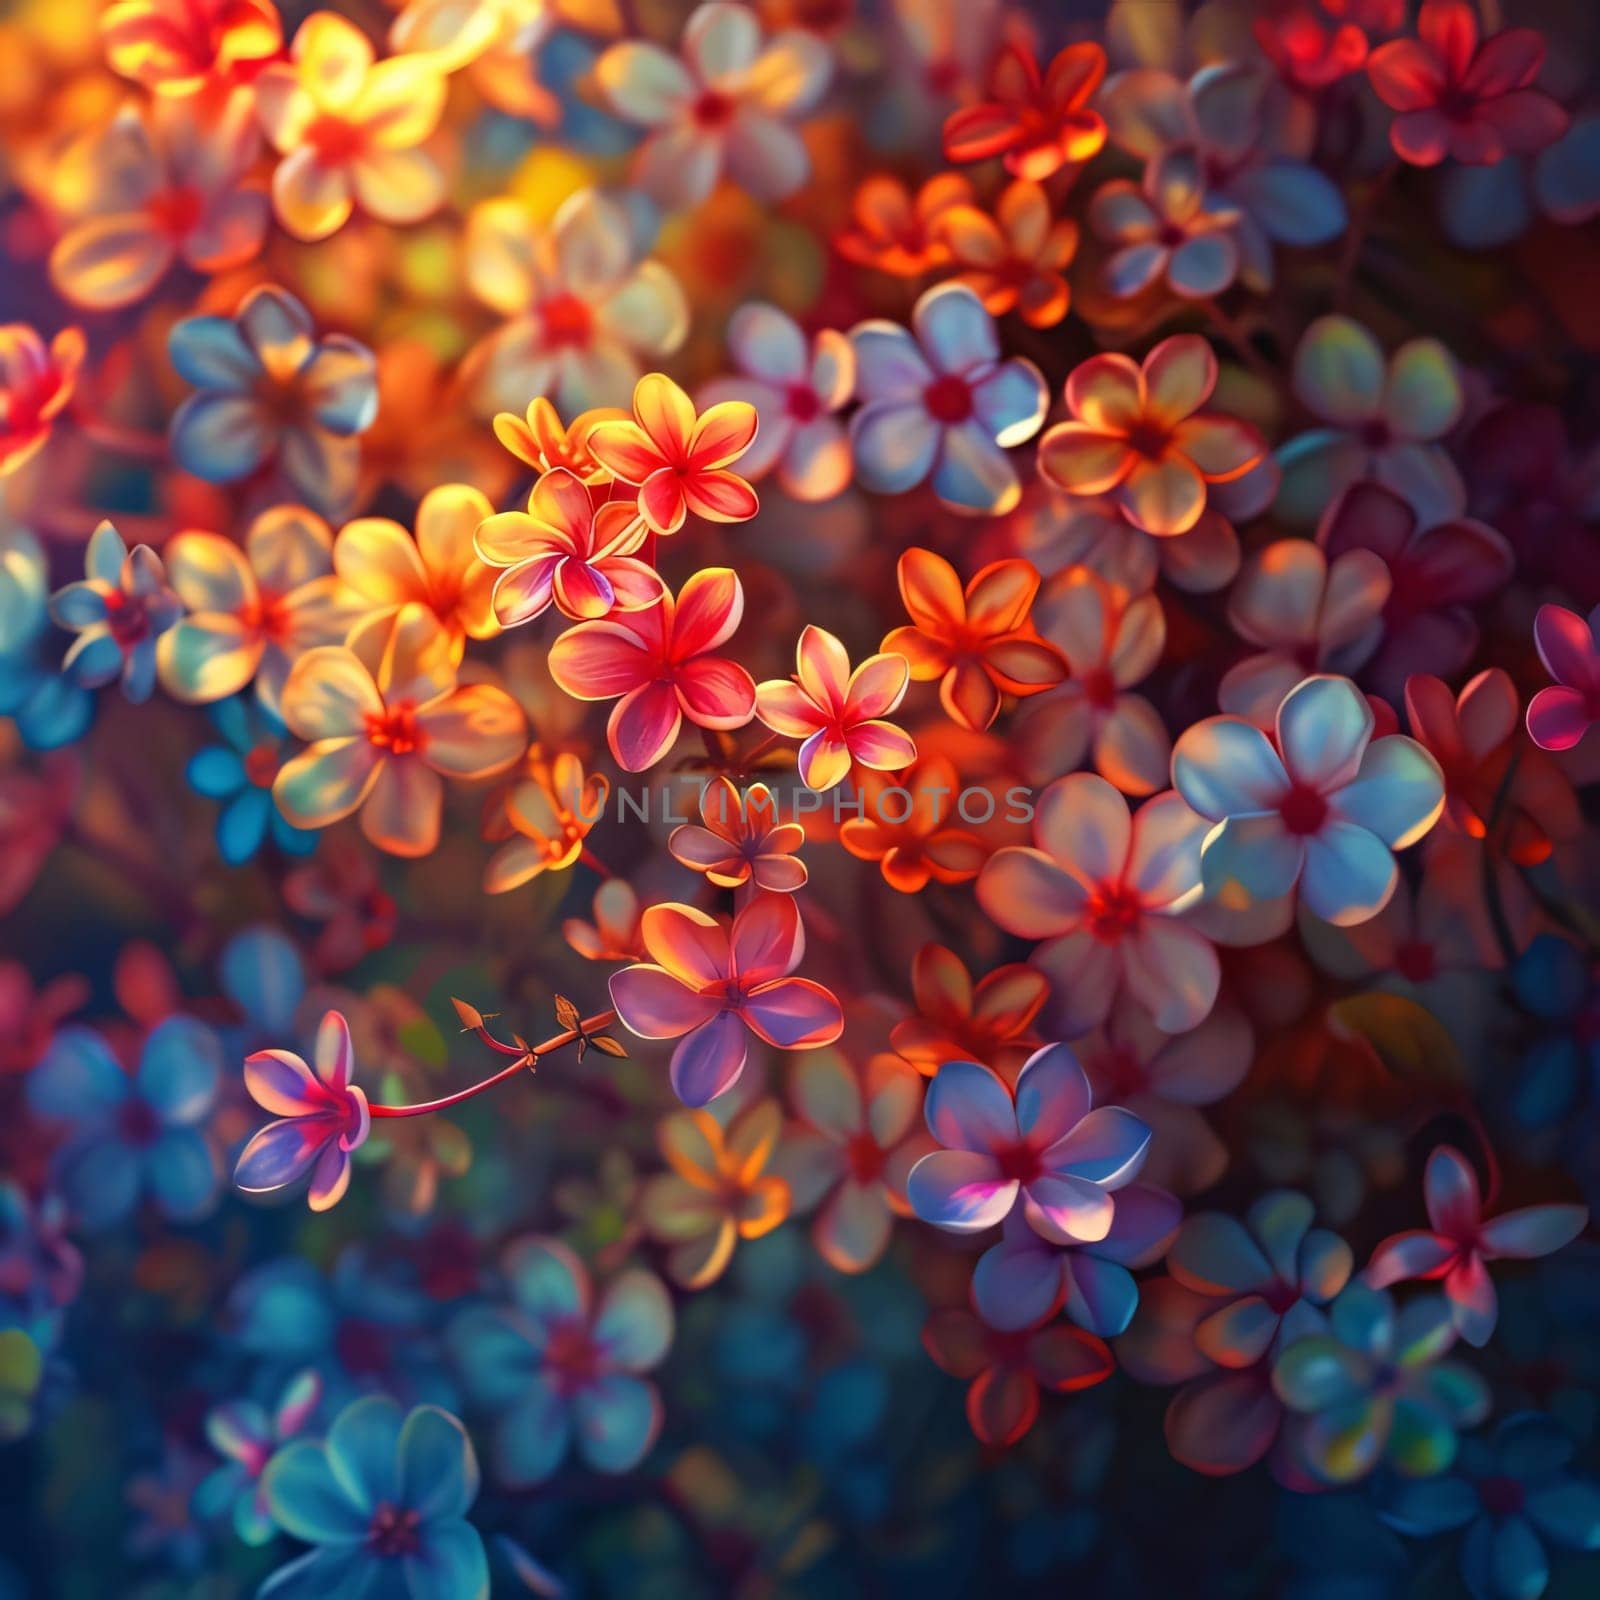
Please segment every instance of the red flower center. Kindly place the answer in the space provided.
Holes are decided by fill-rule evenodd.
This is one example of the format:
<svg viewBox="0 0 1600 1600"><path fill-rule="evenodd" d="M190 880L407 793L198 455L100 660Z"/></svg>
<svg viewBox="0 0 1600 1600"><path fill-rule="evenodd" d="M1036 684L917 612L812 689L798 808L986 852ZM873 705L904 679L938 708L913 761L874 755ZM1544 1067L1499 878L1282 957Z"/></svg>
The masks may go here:
<svg viewBox="0 0 1600 1600"><path fill-rule="evenodd" d="M601 1362L600 1353L585 1322L578 1318L567 1318L554 1323L543 1352L547 1378L558 1393L572 1395L591 1385L599 1374Z"/></svg>
<svg viewBox="0 0 1600 1600"><path fill-rule="evenodd" d="M580 347L589 344L593 329L593 314L590 306L578 296L568 291L561 291L541 302L538 308L543 327L546 344L556 347Z"/></svg>
<svg viewBox="0 0 1600 1600"><path fill-rule="evenodd" d="M1081 681L1085 696L1091 706L1098 710L1107 711L1114 706L1116 694L1116 686L1109 669L1097 668L1085 674Z"/></svg>
<svg viewBox="0 0 1600 1600"><path fill-rule="evenodd" d="M1320 831L1327 817L1327 802L1317 790L1296 781L1279 803L1280 816L1286 831L1297 836L1313 835Z"/></svg>
<svg viewBox="0 0 1600 1600"><path fill-rule="evenodd" d="M870 1132L864 1130L854 1135L846 1145L846 1154L852 1177L859 1183L868 1183L880 1177L885 1167L886 1155Z"/></svg>
<svg viewBox="0 0 1600 1600"><path fill-rule="evenodd" d="M808 385L794 384L789 387L786 398L786 414L795 421L803 425L816 419L821 412L821 404L816 394Z"/></svg>
<svg viewBox="0 0 1600 1600"><path fill-rule="evenodd" d="M1522 1484L1514 1478L1499 1476L1490 1476L1479 1480L1477 1487L1479 1498L1486 1510L1494 1515L1507 1516L1518 1514L1523 1510L1527 1494Z"/></svg>
<svg viewBox="0 0 1600 1600"><path fill-rule="evenodd" d="M965 421L972 415L973 405L971 386L962 378L951 373L937 378L924 390L924 404L930 416L944 425L955 425Z"/></svg>
<svg viewBox="0 0 1600 1600"><path fill-rule="evenodd" d="M367 143L365 130L360 126L333 115L322 115L314 121L304 135L305 143L315 150L319 164L325 166L339 166L347 164L361 154Z"/></svg>
<svg viewBox="0 0 1600 1600"><path fill-rule="evenodd" d="M1424 982L1437 975L1438 965L1435 950L1431 944L1420 940L1410 940L1400 944L1395 951L1395 967L1400 974L1412 982Z"/></svg>
<svg viewBox="0 0 1600 1600"><path fill-rule="evenodd" d="M149 632L149 620L145 604L141 598L129 596L121 590L111 590L104 598L109 629L114 640L124 649L134 646L146 638Z"/></svg>
<svg viewBox="0 0 1600 1600"><path fill-rule="evenodd" d="M996 1147L992 1153L1003 1179L1026 1185L1038 1178L1043 1170L1038 1151L1027 1142L1019 1140L1015 1143Z"/></svg>
<svg viewBox="0 0 1600 1600"><path fill-rule="evenodd" d="M414 705L409 702L403 702L380 712L367 714L364 720L368 739L374 745L387 750L393 755L400 756L420 752L426 745L426 735L417 723Z"/></svg>
<svg viewBox="0 0 1600 1600"><path fill-rule="evenodd" d="M1169 430L1150 420L1143 419L1135 423L1126 436L1127 449L1147 459L1157 461L1164 459L1171 445L1172 436Z"/></svg>
<svg viewBox="0 0 1600 1600"><path fill-rule="evenodd" d="M124 1143L137 1148L148 1148L156 1142L161 1132L161 1124L153 1108L145 1100L133 1098L126 1101L119 1109L117 1116L118 1129Z"/></svg>
<svg viewBox="0 0 1600 1600"><path fill-rule="evenodd" d="M714 89L704 89L692 105L691 116L697 126L704 130L715 130L723 128L730 122L736 109L736 103L732 98Z"/></svg>
<svg viewBox="0 0 1600 1600"><path fill-rule="evenodd" d="M175 240L182 240L194 229L200 220L203 209L203 200L198 190L188 185L176 185L152 195L146 206L147 214L156 230Z"/></svg>
<svg viewBox="0 0 1600 1600"><path fill-rule="evenodd" d="M1135 930L1143 912L1138 893L1125 883L1101 883L1092 891L1086 904L1084 922L1092 937L1106 944L1116 944Z"/></svg>
<svg viewBox="0 0 1600 1600"><path fill-rule="evenodd" d="M387 1502L381 1502L374 1511L369 1526L367 1540L369 1546L376 1554L386 1557L400 1557L416 1553L420 1547L420 1515L415 1509L398 1508Z"/></svg>
<svg viewBox="0 0 1600 1600"><path fill-rule="evenodd" d="M266 789L271 787L280 765L276 743L271 740L264 740L253 747L243 759L244 770L249 783L257 788Z"/></svg>

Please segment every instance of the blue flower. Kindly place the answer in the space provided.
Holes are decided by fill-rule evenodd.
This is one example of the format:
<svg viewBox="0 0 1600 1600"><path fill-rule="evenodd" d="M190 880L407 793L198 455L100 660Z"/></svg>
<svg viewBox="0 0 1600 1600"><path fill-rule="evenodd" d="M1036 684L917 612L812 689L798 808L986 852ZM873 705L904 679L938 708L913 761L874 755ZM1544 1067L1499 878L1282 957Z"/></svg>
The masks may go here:
<svg viewBox="0 0 1600 1600"><path fill-rule="evenodd" d="M78 634L63 659L62 670L80 687L91 690L120 678L125 698L135 704L148 700L156 683L158 638L182 616L183 604L168 585L162 559L147 545L137 545L131 552L111 522L103 520L90 538L85 555L85 579L67 585L53 595L49 607L52 618L61 626Z"/></svg>
<svg viewBox="0 0 1600 1600"><path fill-rule="evenodd" d="M250 1038L267 1037L275 1043L298 1037L299 1010L306 993L305 965L294 943L280 931L268 926L252 926L231 937L218 959L218 978L221 989L244 1014Z"/></svg>
<svg viewBox="0 0 1600 1600"><path fill-rule="evenodd" d="M310 314L302 303L279 286L265 285L250 290L232 319L215 315L190 316L172 328L168 350L177 373L201 391L181 404L171 421L171 451L181 467L210 483L236 482L273 463L299 499L330 519L342 515L354 498L359 461L358 435L374 423L378 406L376 361L370 349L338 333L318 340Z"/></svg>
<svg viewBox="0 0 1600 1600"><path fill-rule="evenodd" d="M260 1600L329 1600L335 1596L407 1596L409 1600L485 1600L489 1593L488 1563L481 1537L464 1517L476 1497L480 1475L471 1442L457 1418L434 1406L420 1406L406 1414L387 1396L373 1396L351 1403L335 1420L323 1444L300 1440L278 1452L266 1468L263 1483L269 1515L291 1536L318 1547L270 1575L259 1591Z"/></svg>
<svg viewBox="0 0 1600 1600"><path fill-rule="evenodd" d="M40 647L48 626L48 579L46 559L38 540L24 528L0 532L0 716L13 717L23 742L33 750L51 750L76 741L87 730L93 711L93 695L41 658Z"/></svg>
<svg viewBox="0 0 1600 1600"><path fill-rule="evenodd" d="M1600 1030L1592 1026L1600 1011L1600 992L1590 958L1575 944L1553 933L1537 936L1511 969L1512 989L1521 1008L1544 1026L1522 1055L1521 1070L1510 1100L1512 1114L1527 1128L1544 1129L1564 1122L1600 1083Z"/></svg>
<svg viewBox="0 0 1600 1600"><path fill-rule="evenodd" d="M288 1382L272 1414L251 1398L216 1405L206 1414L205 1432L213 1448L227 1459L196 1488L192 1503L197 1514L211 1521L230 1514L236 1534L249 1546L266 1544L277 1530L269 1511L262 1479L275 1450L303 1430L322 1397L322 1384L315 1372L304 1371Z"/></svg>
<svg viewBox="0 0 1600 1600"><path fill-rule="evenodd" d="M850 433L859 484L877 493L902 494L931 477L933 490L953 509L984 515L999 515L1013 508L1021 497L1021 484L1006 451L1036 435L1047 410L1048 392L1038 369L1024 358L1001 359L995 323L972 290L961 284L943 284L924 293L913 309L911 331L886 320L865 321L850 332L858 369L857 391L864 404L851 420Z"/></svg>
<svg viewBox="0 0 1600 1600"><path fill-rule="evenodd" d="M71 1212L88 1230L106 1228L128 1216L143 1197L152 1198L163 1215L173 1221L194 1220L209 1212L218 1191L220 1172L215 1150L200 1126L216 1100L222 1069L222 1046L211 1029L189 1017L175 1016L158 1025L147 1038L136 1073L125 1073L100 1035L82 1026L63 1029L27 1080L27 1103L38 1116L71 1124L73 1131L55 1157L54 1176Z"/></svg>
<svg viewBox="0 0 1600 1600"><path fill-rule="evenodd" d="M1538 1600L1548 1585L1550 1570L1547 1545L1560 1550L1600 1551L1600 1485L1568 1472L1574 1442L1556 1422L1539 1412L1524 1412L1503 1419L1489 1438L1464 1441L1454 1473L1418 1480L1380 1484L1377 1510L1385 1522L1407 1536L1427 1537L1466 1528L1459 1552L1460 1573L1475 1600Z"/></svg>
<svg viewBox="0 0 1600 1600"><path fill-rule="evenodd" d="M640 1376L662 1360L674 1334L672 1304L659 1278L636 1268L617 1275L596 1302L584 1264L558 1240L528 1237L511 1244L503 1264L515 1306L507 1310L479 1306L459 1313L445 1333L470 1399L496 1412L495 1465L501 1480L514 1487L540 1482L554 1473L573 1442L588 1465L601 1472L624 1473L639 1463L659 1433L663 1412L655 1386Z"/></svg>
<svg viewBox="0 0 1600 1600"><path fill-rule="evenodd" d="M239 696L211 706L209 716L226 743L204 747L192 757L185 772L190 786L202 796L224 802L215 830L219 851L228 865L241 865L256 856L270 830L275 845L287 855L304 856L314 851L320 833L293 826L276 808L270 787L289 751L286 728L272 712Z"/></svg>
<svg viewBox="0 0 1600 1600"><path fill-rule="evenodd" d="M1276 1360L1272 1385L1285 1406L1299 1416L1292 1438L1298 1460L1322 1483L1344 1484L1369 1474L1384 1460L1408 1475L1422 1476L1448 1469L1456 1455L1458 1429L1480 1422L1489 1410L1489 1391L1482 1379L1468 1368L1440 1359L1457 1338L1451 1308L1442 1296L1428 1295L1411 1301L1397 1311L1392 1296L1358 1281L1347 1286L1329 1308L1329 1331L1291 1343Z"/></svg>

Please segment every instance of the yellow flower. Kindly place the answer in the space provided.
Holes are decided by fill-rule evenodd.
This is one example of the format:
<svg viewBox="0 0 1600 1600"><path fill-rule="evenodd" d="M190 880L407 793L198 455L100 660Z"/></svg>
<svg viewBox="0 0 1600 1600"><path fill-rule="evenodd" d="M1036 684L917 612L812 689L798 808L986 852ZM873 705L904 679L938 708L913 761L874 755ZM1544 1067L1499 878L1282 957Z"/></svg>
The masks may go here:
<svg viewBox="0 0 1600 1600"><path fill-rule="evenodd" d="M552 760L530 753L527 777L511 789L503 813L514 832L489 863L485 876L485 892L500 893L514 889L543 873L565 870L579 860L587 835L603 813L610 786L604 775L585 775L582 762L572 753L560 753Z"/></svg>
<svg viewBox="0 0 1600 1600"><path fill-rule="evenodd" d="M432 159L417 147L434 132L444 108L447 84L432 56L402 55L378 62L369 39L343 17L326 11L310 15L296 33L288 62L269 65L255 82L259 118L266 134L283 158L273 174L272 193L278 217L287 230L305 241L328 237L345 224L356 205L377 220L398 224L416 222L433 212L443 199L444 177Z"/></svg>
<svg viewBox="0 0 1600 1600"><path fill-rule="evenodd" d="M438 843L445 777L473 778L501 771L516 761L526 746L527 730L520 708L504 691L485 685L457 686L451 641L426 607L402 606L386 639L369 630L359 646L319 646L298 658L282 693L282 717L292 733L313 743L281 769L272 789L280 810L295 826L320 829L359 811L362 832L376 847L404 857L427 855Z"/></svg>
<svg viewBox="0 0 1600 1600"><path fill-rule="evenodd" d="M402 607L419 604L432 612L449 640L454 663L461 660L466 636L485 640L499 632L492 601L496 572L478 558L473 542L479 524L494 513L492 504L478 489L460 484L437 487L423 497L416 512L414 537L395 521L377 517L360 518L345 525L334 543L333 562L338 576L368 609L348 640L355 649L370 635L385 636Z"/></svg>

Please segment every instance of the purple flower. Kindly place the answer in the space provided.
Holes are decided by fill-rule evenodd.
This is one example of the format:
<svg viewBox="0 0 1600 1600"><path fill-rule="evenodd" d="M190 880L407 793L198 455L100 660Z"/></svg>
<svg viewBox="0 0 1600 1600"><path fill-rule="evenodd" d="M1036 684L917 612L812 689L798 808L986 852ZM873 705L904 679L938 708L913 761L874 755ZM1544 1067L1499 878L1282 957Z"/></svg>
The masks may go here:
<svg viewBox="0 0 1600 1600"><path fill-rule="evenodd" d="M1002 361L993 320L976 295L964 285L950 282L925 292L913 307L911 331L883 319L859 323L849 335L856 357L858 395L863 404L851 419L850 434L859 484L877 493L902 494L931 477L934 492L953 509L984 515L1004 514L1019 502L1022 487L1005 450L1034 437L1042 423L1049 399L1044 381L1034 364L1018 357Z"/></svg>
<svg viewBox="0 0 1600 1600"><path fill-rule="evenodd" d="M280 1116L253 1136L239 1156L234 1175L235 1186L248 1193L264 1193L286 1187L311 1172L308 1200L312 1210L328 1210L342 1198L349 1184L352 1152L365 1141L371 1128L366 1093L351 1082L354 1065L350 1031L344 1015L331 1009L323 1018L315 1040L315 1071L298 1055L283 1049L266 1049L247 1056L244 1068L245 1083L256 1103Z"/></svg>
<svg viewBox="0 0 1600 1600"><path fill-rule="evenodd" d="M943 1148L922 1158L911 1171L907 1193L913 1209L921 1219L955 1233L974 1233L1005 1220L1022 1196L1026 1220L1041 1236L1062 1244L1103 1241L1110 1235L1115 1211L1113 1192L1129 1184L1143 1165L1150 1129L1130 1113L1114 1105L1091 1110L1092 1092L1082 1068L1068 1046L1054 1043L1032 1054L1017 1077L1015 1096L992 1070L972 1061L943 1063L929 1088L924 1106L928 1128Z"/></svg>
<svg viewBox="0 0 1600 1600"><path fill-rule="evenodd" d="M226 1459L195 1489L194 1510L208 1520L230 1515L235 1532L249 1546L265 1545L278 1531L269 1510L262 1478L275 1451L304 1428L322 1398L322 1379L309 1369L290 1379L272 1413L250 1398L213 1406L204 1418L206 1435L213 1448Z"/></svg>
<svg viewBox="0 0 1600 1600"><path fill-rule="evenodd" d="M1103 1339L1124 1333L1138 1307L1139 1291L1129 1268L1147 1267L1161 1258L1181 1222L1182 1207L1173 1195L1137 1182L1118 1191L1111 1227L1104 1239L1091 1244L1065 1246L1037 1234L1021 1210L1013 1210L1003 1223L1003 1238L980 1257L973 1279L973 1300L983 1321L1000 1331L1019 1331L1044 1321L1064 1304L1069 1320Z"/></svg>

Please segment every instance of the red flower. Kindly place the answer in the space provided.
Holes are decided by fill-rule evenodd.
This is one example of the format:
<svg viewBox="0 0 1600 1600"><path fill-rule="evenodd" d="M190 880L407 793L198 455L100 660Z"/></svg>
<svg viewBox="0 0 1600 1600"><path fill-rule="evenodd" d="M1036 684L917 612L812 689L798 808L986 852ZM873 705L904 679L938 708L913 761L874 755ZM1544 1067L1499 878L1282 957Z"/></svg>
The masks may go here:
<svg viewBox="0 0 1600 1600"><path fill-rule="evenodd" d="M937 1365L954 1377L971 1380L965 1408L975 1436L986 1445L1006 1447L1025 1436L1038 1416L1040 1385L1060 1393L1076 1392L1102 1382L1115 1370L1111 1352L1105 1342L1062 1321L1021 1332L1002 1332L988 1328L972 1313L961 1308L934 1312L923 1329L923 1344Z"/></svg>
<svg viewBox="0 0 1600 1600"><path fill-rule="evenodd" d="M1534 29L1504 28L1480 43L1478 22L1473 8L1463 0L1426 0L1418 17L1418 38L1395 40L1374 50L1367 64L1378 97L1398 113L1389 135L1396 154L1411 164L1432 167L1448 157L1473 165L1493 165L1511 153L1532 154L1559 139L1570 123L1566 112L1549 96L1532 87L1546 56L1543 39Z"/></svg>
<svg viewBox="0 0 1600 1600"><path fill-rule="evenodd" d="M1033 52L1011 44L1002 49L991 70L984 101L950 115L944 126L944 147L947 160L970 163L1000 156L1011 175L1042 182L1066 164L1087 162L1103 148L1107 135L1105 121L1087 105L1104 78L1107 64L1104 50L1098 43L1077 43L1060 51L1043 77Z"/></svg>

